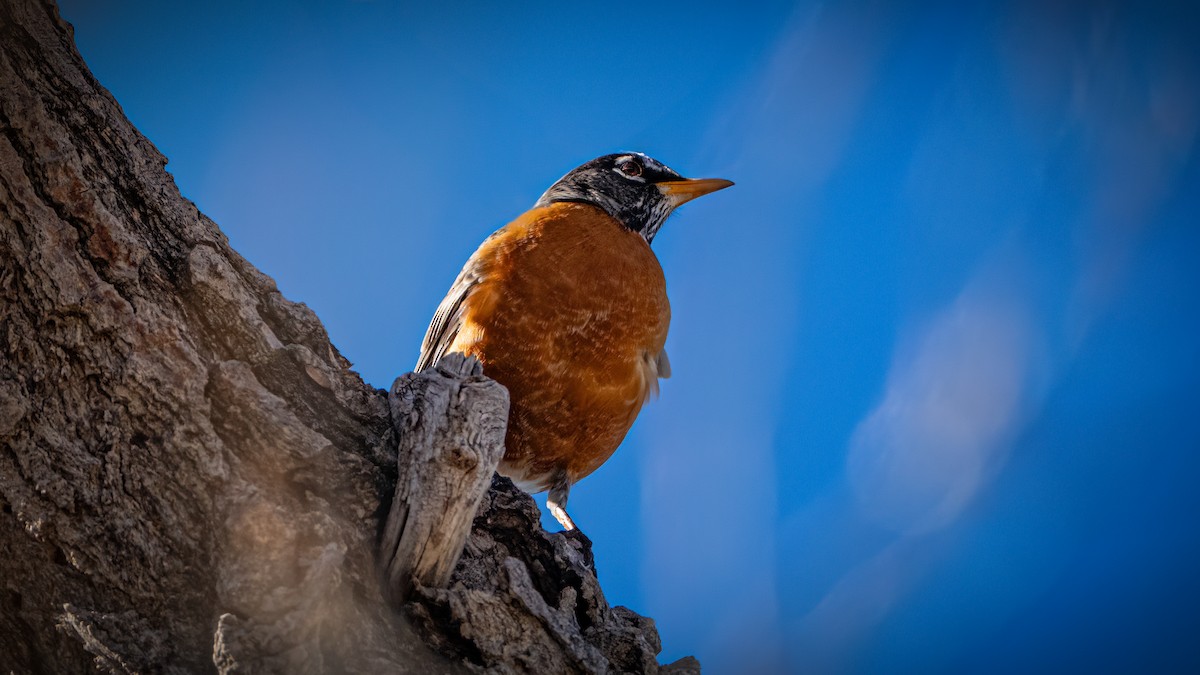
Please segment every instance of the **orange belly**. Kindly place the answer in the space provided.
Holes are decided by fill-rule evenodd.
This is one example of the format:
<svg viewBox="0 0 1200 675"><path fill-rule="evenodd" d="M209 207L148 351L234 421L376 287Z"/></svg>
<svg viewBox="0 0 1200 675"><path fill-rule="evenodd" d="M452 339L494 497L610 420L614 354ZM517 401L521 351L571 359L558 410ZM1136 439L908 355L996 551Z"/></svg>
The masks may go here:
<svg viewBox="0 0 1200 675"><path fill-rule="evenodd" d="M529 212L487 241L478 253L485 266L483 280L466 300L462 328L449 351L460 351L481 359L485 374L509 388L511 410L501 471L532 492L547 489L556 472L564 472L572 483L591 473L609 458L628 432L644 402L657 387L657 358L665 342L671 315L662 270L647 242L593 205L558 203Z"/></svg>

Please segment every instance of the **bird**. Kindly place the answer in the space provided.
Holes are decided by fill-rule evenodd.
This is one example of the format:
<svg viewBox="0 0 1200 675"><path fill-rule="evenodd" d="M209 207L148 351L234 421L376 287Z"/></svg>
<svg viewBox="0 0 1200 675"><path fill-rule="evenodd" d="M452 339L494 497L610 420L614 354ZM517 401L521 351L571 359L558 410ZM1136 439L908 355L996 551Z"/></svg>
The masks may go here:
<svg viewBox="0 0 1200 675"><path fill-rule="evenodd" d="M577 167L555 182L528 210L487 237L469 258L434 314L421 346L416 373L432 367L447 353L460 353L480 360L484 374L507 388L511 399L504 453L497 470L531 495L548 490L547 509L567 532L579 532L566 507L571 486L600 467L617 450L646 401L658 392L658 379L670 377L671 367L664 347L671 315L664 274L651 245L670 213L687 201L734 185L724 178L689 179L641 152L602 155Z"/></svg>

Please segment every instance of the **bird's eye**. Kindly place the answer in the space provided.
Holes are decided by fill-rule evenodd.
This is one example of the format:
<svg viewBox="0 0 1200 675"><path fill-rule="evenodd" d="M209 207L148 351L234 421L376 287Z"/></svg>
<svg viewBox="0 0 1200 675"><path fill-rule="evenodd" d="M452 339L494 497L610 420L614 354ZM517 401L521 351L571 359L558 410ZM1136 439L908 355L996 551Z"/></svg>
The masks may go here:
<svg viewBox="0 0 1200 675"><path fill-rule="evenodd" d="M640 163L633 160L628 160L617 167L626 175L632 177L642 176L643 168Z"/></svg>

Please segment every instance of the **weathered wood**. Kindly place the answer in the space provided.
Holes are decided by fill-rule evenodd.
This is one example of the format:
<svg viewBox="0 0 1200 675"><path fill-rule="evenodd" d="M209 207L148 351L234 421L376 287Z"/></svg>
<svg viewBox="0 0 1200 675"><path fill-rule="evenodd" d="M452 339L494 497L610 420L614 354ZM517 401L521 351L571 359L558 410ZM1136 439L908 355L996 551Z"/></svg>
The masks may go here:
<svg viewBox="0 0 1200 675"><path fill-rule="evenodd" d="M504 387L482 375L482 367L476 359L450 353L433 368L420 373L409 373L395 380L389 396L393 424L398 438L398 476L394 496L379 549L385 589L390 602L398 609L409 594L414 581L426 587L445 587L462 551L481 500L503 454L509 399Z"/></svg>

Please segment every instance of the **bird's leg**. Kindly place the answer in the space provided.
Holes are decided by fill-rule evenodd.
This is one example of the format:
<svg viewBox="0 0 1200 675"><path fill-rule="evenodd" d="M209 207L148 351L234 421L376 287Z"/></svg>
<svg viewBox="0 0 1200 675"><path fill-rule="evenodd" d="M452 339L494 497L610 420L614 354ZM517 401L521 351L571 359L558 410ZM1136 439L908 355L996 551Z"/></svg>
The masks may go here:
<svg viewBox="0 0 1200 675"><path fill-rule="evenodd" d="M564 472L557 475L548 493L547 500L547 507L551 514L564 528L567 532L579 530L565 509L567 503L570 487L570 483Z"/></svg>
<svg viewBox="0 0 1200 675"><path fill-rule="evenodd" d="M592 542L574 523L565 509L570 488L570 482L564 472L557 475L550 488L547 498L547 507L551 514L564 528L563 535L569 540L573 540L577 542L576 546L582 555L585 565L594 570L595 566L592 550Z"/></svg>

